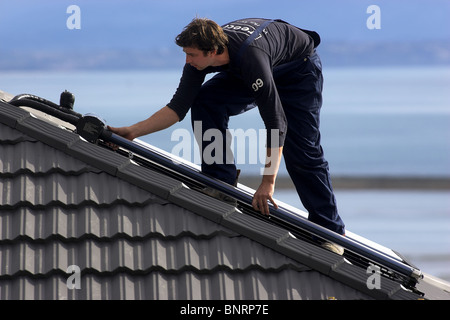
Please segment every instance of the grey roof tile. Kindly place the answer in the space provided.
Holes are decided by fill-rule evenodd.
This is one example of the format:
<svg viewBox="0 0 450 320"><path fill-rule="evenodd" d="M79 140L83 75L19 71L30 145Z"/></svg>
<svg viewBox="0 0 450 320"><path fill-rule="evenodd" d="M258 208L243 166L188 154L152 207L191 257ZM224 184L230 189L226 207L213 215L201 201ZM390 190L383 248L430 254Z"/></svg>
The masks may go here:
<svg viewBox="0 0 450 320"><path fill-rule="evenodd" d="M189 271L179 274L156 272L143 275L137 275L126 273L103 275L88 273L82 276L80 283L81 290L71 290L67 288L68 275L59 273L50 278L39 277L34 279L21 276L1 281L0 299L57 300L73 299L78 300L116 300L120 299L137 300L281 300L302 299L306 300L321 299L326 299L348 295L348 288L344 285L337 283L333 283L331 279L318 273L306 272L299 274L293 270L275 273L265 273L259 270L251 270L244 274L231 274L224 271L219 271L212 275L208 274L200 274ZM288 286L292 283L307 283L312 281L323 286ZM369 299L371 298L354 290L354 298L359 299ZM329 287L328 293L324 293L323 287Z"/></svg>
<svg viewBox="0 0 450 320"><path fill-rule="evenodd" d="M196 192L185 188L179 188L170 194L168 200L202 216L219 224L221 224L226 217L236 211L234 206L225 203L207 195L200 192Z"/></svg>
<svg viewBox="0 0 450 320"><path fill-rule="evenodd" d="M40 142L34 141L23 141L23 143L15 144L0 144L0 153L2 156L0 159L0 173L4 178L7 174L10 176L15 176L23 174L36 175L43 175L57 172L68 175L77 174L89 171L100 172L101 170L95 168L87 165L79 160L69 156Z"/></svg>
<svg viewBox="0 0 450 320"><path fill-rule="evenodd" d="M19 143L25 141L36 141L38 140L32 138L17 130L15 130L5 125L0 125L0 137L2 137L0 141L0 145L7 144L14 144Z"/></svg>
<svg viewBox="0 0 450 320"><path fill-rule="evenodd" d="M193 237L211 238L220 233L226 234L231 237L239 235L236 232L218 225L184 209L156 198L144 206L135 206L125 203L118 203L109 207L104 207L88 205L75 207L61 207L55 206L38 209L30 206L24 206L8 209L1 207L0 224L2 231L0 235L0 240L11 241L20 237L40 240L44 240L50 237L62 238L71 240L85 236L100 238L113 238L119 235L126 236L130 238L157 237L172 238L184 235L189 235ZM173 214L177 211L181 214Z"/></svg>
<svg viewBox="0 0 450 320"><path fill-rule="evenodd" d="M121 299L138 300L292 300L324 300L332 298L347 297L354 299L364 299L368 300L372 298L316 272L307 272L299 273L294 270L288 269L282 272L268 273L261 270L250 270L245 273L231 273L221 270L211 274L197 273L190 271L178 274L161 272L157 271L147 274L139 274L119 273L104 275L89 273L81 276L80 289L67 289L68 274L59 273L50 278L39 277L35 279L20 276L3 281L0 293L0 299L61 299L98 300L103 299L116 300ZM316 283L316 286L292 286L292 283Z"/></svg>
<svg viewBox="0 0 450 320"><path fill-rule="evenodd" d="M119 168L126 165L130 163L130 160L111 151L103 148L100 148L92 144L80 139L75 141L74 143L69 145L66 152L70 155L93 166L100 168L105 172L112 175L116 175Z"/></svg>
<svg viewBox="0 0 450 320"><path fill-rule="evenodd" d="M113 240L84 237L80 239L69 240L56 238L47 238L43 241L25 238L2 244L1 271L1 276L11 276L15 274L26 273L32 275L44 275L48 276L55 270L65 271L69 265L76 264L82 269L92 269L100 273L104 272L109 273L124 269L137 273L148 273L159 270L170 273L181 273L190 270L201 273L213 273L219 270L226 270L231 273L238 272L246 272L251 269L268 270L275 272L288 268L302 272L310 269L299 263L255 242L243 237L231 237L221 234L215 234L212 238L192 237L183 235L169 239L161 237L129 238L119 235ZM236 250L236 248L246 248L243 250Z"/></svg>
<svg viewBox="0 0 450 320"><path fill-rule="evenodd" d="M30 113L20 108L10 106L10 105L0 102L0 112L1 116L0 119L0 123L2 123L12 128L15 128L18 122L22 121L22 120L27 118L30 117Z"/></svg>
<svg viewBox="0 0 450 320"><path fill-rule="evenodd" d="M40 120L33 116L29 115L28 117L24 117L18 120L15 126L15 128L26 134L35 138L46 144L47 144L60 150L64 150L71 145L81 139L78 135L66 130L62 130L60 128L45 121Z"/></svg>
<svg viewBox="0 0 450 320"><path fill-rule="evenodd" d="M124 202L141 206L145 204L156 196L152 195L145 191L133 185L127 183L117 184L117 179L105 173L94 173L88 172L75 176L71 175L67 176L59 173L54 173L44 176L31 176L26 174L14 177L3 178L2 181L3 188L0 189L1 206L7 208L21 206L31 206L37 208L51 207L56 205L64 207L71 207L90 204L97 206L110 206L115 203L119 202Z"/></svg>
<svg viewBox="0 0 450 320"><path fill-rule="evenodd" d="M260 242L270 246L278 246L278 243L288 238L293 237L288 231L282 228L266 222L260 219L255 218L251 219L246 215L236 211L231 214L227 215L222 223L223 225L239 232L243 232L245 229L245 233L253 239Z"/></svg>
<svg viewBox="0 0 450 320"><path fill-rule="evenodd" d="M130 163L120 167L117 172L117 177L129 182L165 199L169 198L170 194L178 189L183 187L181 182L159 173L134 164Z"/></svg>

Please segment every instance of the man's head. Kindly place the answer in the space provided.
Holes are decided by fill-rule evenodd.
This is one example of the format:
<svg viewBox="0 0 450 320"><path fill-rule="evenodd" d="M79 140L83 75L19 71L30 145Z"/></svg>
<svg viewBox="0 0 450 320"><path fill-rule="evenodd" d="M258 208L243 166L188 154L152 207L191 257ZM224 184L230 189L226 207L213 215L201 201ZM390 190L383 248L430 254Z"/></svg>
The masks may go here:
<svg viewBox="0 0 450 320"><path fill-rule="evenodd" d="M228 43L228 38L221 27L214 21L204 18L194 18L183 30L176 38L175 41L177 45L183 48L188 47L198 49L204 52L205 56L208 52L215 51L217 55L223 53Z"/></svg>

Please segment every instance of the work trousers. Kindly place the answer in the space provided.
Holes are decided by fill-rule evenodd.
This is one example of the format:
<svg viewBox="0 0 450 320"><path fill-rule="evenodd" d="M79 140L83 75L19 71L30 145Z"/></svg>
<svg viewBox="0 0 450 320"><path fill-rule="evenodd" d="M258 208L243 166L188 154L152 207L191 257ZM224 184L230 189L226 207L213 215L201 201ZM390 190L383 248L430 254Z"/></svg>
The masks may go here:
<svg viewBox="0 0 450 320"><path fill-rule="evenodd" d="M273 68L273 76L277 89L288 123L288 127L283 152L286 168L295 186L301 201L309 215L308 219L313 222L340 234L344 234L344 224L338 213L336 201L333 191L330 177L328 163L325 159L322 147L320 142L321 138L319 129L323 82L321 60L315 52L309 57ZM196 121L201 121L201 136L196 136L197 140L201 146L202 157L202 172L230 184L234 184L236 177L236 165L226 157L231 153L230 147L227 143L227 133L229 118L249 110L256 106L251 90L238 78L227 72L220 72L204 83L196 99L191 108L191 119L193 126ZM223 146L222 161L204 161L203 155L205 150L212 141L199 141L208 129L219 129L222 134Z"/></svg>

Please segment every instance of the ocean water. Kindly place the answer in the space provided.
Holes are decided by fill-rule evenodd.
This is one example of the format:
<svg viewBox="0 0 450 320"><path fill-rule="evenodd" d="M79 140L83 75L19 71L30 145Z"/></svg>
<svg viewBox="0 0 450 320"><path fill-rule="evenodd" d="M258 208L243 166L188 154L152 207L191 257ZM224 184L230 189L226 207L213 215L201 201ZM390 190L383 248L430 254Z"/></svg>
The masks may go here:
<svg viewBox="0 0 450 320"><path fill-rule="evenodd" d="M335 68L324 70L324 103L321 116L322 144L333 176L393 176L450 177L450 66L429 67ZM349 230L395 250L406 256L423 271L450 281L450 190L335 190L340 213ZM180 70L145 70L141 71L0 72L0 89L13 94L32 93L58 103L61 91L68 90L76 95L75 110L81 113L94 113L106 120L107 124L114 126L129 125L146 118L169 102L179 82ZM189 114L185 120L164 131L140 138L171 153L181 142L172 136L176 130L186 133L191 132ZM264 129L258 113L255 109L230 120L230 128L248 130ZM281 201L303 208L294 190L277 190L275 197ZM245 174L259 174L262 163L249 163L249 158L238 164ZM283 164L278 175L287 175ZM254 142L248 144L243 149L254 147ZM191 136L192 147L196 144ZM194 161L194 151L190 155Z"/></svg>
<svg viewBox="0 0 450 320"><path fill-rule="evenodd" d="M450 191L422 190L345 190L337 189L335 193L340 214L346 225L347 230L362 236L402 254L406 258L424 272L441 278L450 281ZM294 190L283 190L275 194L275 198L305 211Z"/></svg>
<svg viewBox="0 0 450 320"><path fill-rule="evenodd" d="M342 69L336 68L324 71L325 80L323 97L324 102L321 114L322 144L333 175L402 175L450 177L450 92L450 66L444 67L348 68ZM60 92L67 89L76 95L75 109L81 113L94 113L105 119L108 124L114 126L130 125L147 117L169 102L179 82L180 70L159 71L103 71L79 72L0 72L0 89L14 94L31 93L58 102ZM169 152L180 143L171 136L176 129L192 131L188 114L186 119L167 130L143 137L143 140ZM264 128L257 109L230 119L230 128L258 130ZM247 173L258 173L260 169L253 165L247 166L244 162L243 167Z"/></svg>

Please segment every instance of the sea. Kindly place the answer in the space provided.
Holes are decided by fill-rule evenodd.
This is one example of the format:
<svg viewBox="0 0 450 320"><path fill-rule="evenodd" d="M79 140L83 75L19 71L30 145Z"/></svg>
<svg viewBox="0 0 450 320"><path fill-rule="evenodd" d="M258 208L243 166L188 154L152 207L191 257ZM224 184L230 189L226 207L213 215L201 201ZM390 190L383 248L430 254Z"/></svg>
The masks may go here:
<svg viewBox="0 0 450 320"><path fill-rule="evenodd" d="M437 66L334 67L324 70L323 106L321 112L321 127L322 145L333 176L358 177L393 177L450 178L450 66ZM348 230L399 252L425 273L450 281L450 189L335 189L340 214ZM181 69L167 70L62 71L0 71L0 89L14 95L24 93L34 94L55 102L59 102L60 93L66 89L75 95L75 110L81 114L96 114L109 125L116 127L129 125L145 119L169 102L178 85ZM169 152L179 152L181 146L191 143L194 151L177 154L195 162L195 144L188 115L183 121L163 131L142 137L144 141ZM230 119L230 129L241 129L247 132L258 131L264 128L256 108ZM304 210L294 189L277 189L275 193L276 199ZM262 166L261 161L250 160L250 156L241 158L240 167L246 175L258 175ZM244 149L263 147L265 142L251 142L239 141ZM278 176L288 177L283 163ZM235 153L243 151L236 148Z"/></svg>

